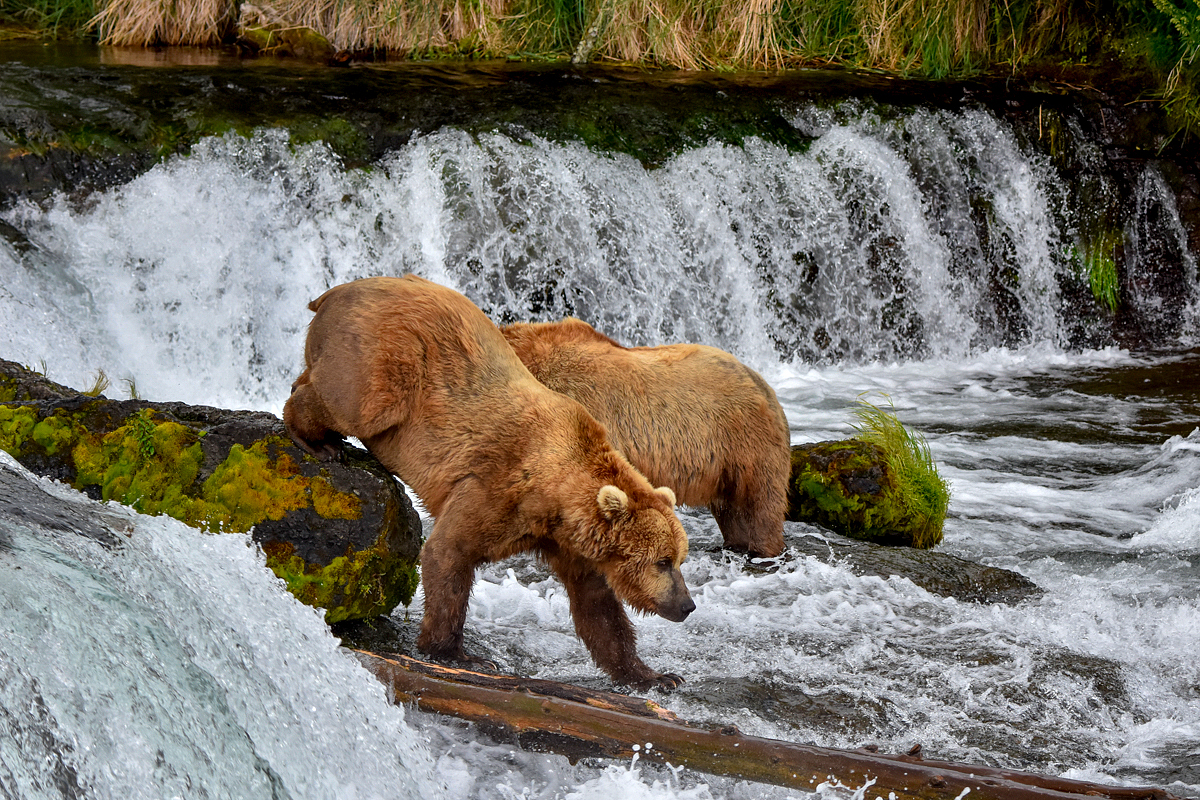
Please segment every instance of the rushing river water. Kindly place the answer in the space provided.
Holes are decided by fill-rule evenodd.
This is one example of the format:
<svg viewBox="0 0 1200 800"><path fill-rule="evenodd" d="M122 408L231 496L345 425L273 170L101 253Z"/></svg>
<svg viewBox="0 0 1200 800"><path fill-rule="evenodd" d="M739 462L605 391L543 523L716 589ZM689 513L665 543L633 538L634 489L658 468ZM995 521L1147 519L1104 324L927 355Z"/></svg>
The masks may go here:
<svg viewBox="0 0 1200 800"><path fill-rule="evenodd" d="M1180 275L1169 295L1154 281L1131 282L1123 297L1160 336L1153 351L1124 349L1068 259L1077 215L1052 164L986 110L910 110L896 115L850 101L795 109L790 120L814 140L802 153L752 138L742 146L696 145L650 169L631 158L528 136L443 130L416 136L366 169L348 169L322 144L292 146L279 130L209 139L122 185L100 192L0 208L9 236L0 239L0 356L41 369L59 383L87 388L102 369L119 395L279 412L300 365L308 302L331 285L367 275L415 272L465 292L498 321L577 315L630 344L693 340L725 347L761 371L780 395L796 442L848 437L856 398L890 399L903 422L926 436L953 493L942 551L1024 573L1044 592L1017 605L968 603L933 595L905 579L870 577L794 554L760 565L718 551L719 535L706 511L681 514L693 545L683 571L699 608L684 624L638 618L640 651L649 664L687 676L681 691L658 699L685 718L793 741L900 752L920 742L927 757L991 764L1107 782L1163 785L1181 796L1200 796L1200 281L1166 181L1151 164L1136 178L1124 242L1134 274L1170 253ZM98 503L29 473L0 453L0 797L190 797L776 798L800 793L638 763L576 764L495 744L471 728L390 705L383 689L340 648L317 613L292 601L244 535L214 536ZM512 672L606 687L575 635L562 588L533 562L517 559L481 571L467 619L468 642ZM420 596L394 620L415 626L424 599ZM820 536L818 528L788 523L787 537Z"/></svg>

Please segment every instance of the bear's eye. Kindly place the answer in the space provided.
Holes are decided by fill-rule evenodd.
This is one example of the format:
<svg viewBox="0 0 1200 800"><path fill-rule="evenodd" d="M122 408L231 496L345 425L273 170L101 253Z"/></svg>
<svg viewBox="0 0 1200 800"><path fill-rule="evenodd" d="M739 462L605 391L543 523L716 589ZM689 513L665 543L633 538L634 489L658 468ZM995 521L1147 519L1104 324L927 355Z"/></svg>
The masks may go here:
<svg viewBox="0 0 1200 800"><path fill-rule="evenodd" d="M658 561L656 566L663 571L670 571L674 566L673 560L669 558L664 558Z"/></svg>

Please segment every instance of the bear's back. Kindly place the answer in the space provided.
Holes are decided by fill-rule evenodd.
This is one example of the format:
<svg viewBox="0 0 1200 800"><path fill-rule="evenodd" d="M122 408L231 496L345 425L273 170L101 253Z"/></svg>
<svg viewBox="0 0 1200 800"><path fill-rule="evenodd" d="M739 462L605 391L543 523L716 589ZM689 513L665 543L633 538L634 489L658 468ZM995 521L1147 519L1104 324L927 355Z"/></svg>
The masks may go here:
<svg viewBox="0 0 1200 800"><path fill-rule="evenodd" d="M387 386L402 386L405 392L433 399L445 395L446 399L464 401L490 391L501 391L506 384L532 378L494 325L465 295L412 274L402 278L384 277L367 278L331 289L311 304L317 313L310 327L309 346L330 346L335 343L369 375L371 391L383 392L383 402L391 402ZM307 352L309 363L317 362L320 352Z"/></svg>
<svg viewBox="0 0 1200 800"><path fill-rule="evenodd" d="M560 322L516 324L501 330L534 376L549 388L575 398L607 428L609 439L654 485L670 485L685 504L707 504L727 469L737 471L744 462L756 462L763 453L788 453L790 438L787 420L772 388L754 371L721 349L699 344L675 344L647 347L625 347L577 319L569 318Z"/></svg>

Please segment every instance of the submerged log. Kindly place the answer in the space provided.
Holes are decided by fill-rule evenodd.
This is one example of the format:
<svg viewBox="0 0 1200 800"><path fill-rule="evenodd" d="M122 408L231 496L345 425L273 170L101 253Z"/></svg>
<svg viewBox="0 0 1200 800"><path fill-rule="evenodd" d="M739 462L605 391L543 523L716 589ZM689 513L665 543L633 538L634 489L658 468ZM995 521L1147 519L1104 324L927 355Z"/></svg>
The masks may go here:
<svg viewBox="0 0 1200 800"><path fill-rule="evenodd" d="M169 402L120 401L63 387L15 363L0 360L0 446L30 471L62 481L98 500L116 501L149 515L165 514L207 531L249 532L266 553L267 564L302 602L325 609L328 622L375 617L410 601L415 590L422 531L419 516L392 476L367 453L347 449L344 462L318 462L293 445L278 417L262 412L234 411Z"/></svg>
<svg viewBox="0 0 1200 800"><path fill-rule="evenodd" d="M395 703L415 703L419 709L473 721L490 734L526 748L559 753L573 759L585 757L630 758L637 752L641 758L715 774L813 792L824 783L855 789L869 784L867 797L894 800L957 800L970 794L971 800L1063 800L1099 797L1114 800L1174 800L1174 796L1159 788L1119 787L989 767L921 759L918 748L906 755L884 755L869 749L839 750L744 735L733 726L708 730L682 721L651 701L544 680L530 680L429 664L401 655L385 655L355 649L357 659L394 693Z"/></svg>

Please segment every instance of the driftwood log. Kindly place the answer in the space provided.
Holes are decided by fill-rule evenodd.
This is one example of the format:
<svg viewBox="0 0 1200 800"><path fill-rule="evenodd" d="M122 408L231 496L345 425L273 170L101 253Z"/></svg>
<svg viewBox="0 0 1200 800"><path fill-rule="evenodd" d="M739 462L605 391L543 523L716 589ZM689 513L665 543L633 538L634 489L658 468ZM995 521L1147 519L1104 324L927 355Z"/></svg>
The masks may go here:
<svg viewBox="0 0 1200 800"><path fill-rule="evenodd" d="M488 674L423 662L404 656L353 650L360 662L393 692L396 703L415 703L419 709L470 720L495 737L516 743L525 748L560 753L572 759L587 757L631 758L637 752L641 758L708 773L810 791L825 783L856 789L870 783L866 797L899 800L997 800L1066 800L1093 797L1115 800L1175 800L1175 796L1159 788L1119 787L989 767L923 760L917 748L905 755L885 755L869 749L839 750L744 735L733 726L711 729L691 725L649 700L549 681Z"/></svg>

